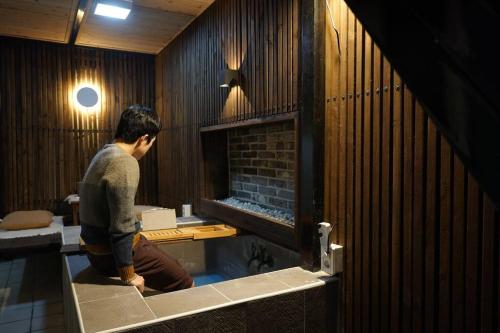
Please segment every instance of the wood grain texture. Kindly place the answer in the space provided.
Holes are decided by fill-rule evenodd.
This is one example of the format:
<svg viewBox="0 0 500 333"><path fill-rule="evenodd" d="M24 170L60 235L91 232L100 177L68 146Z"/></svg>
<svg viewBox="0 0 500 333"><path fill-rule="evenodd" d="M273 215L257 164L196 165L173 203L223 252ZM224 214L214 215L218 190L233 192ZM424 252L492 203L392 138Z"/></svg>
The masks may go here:
<svg viewBox="0 0 500 333"><path fill-rule="evenodd" d="M214 2L214 0L189 0L175 1L153 0L135 0L133 5L150 8L173 12L186 14L196 16L200 15L208 6Z"/></svg>
<svg viewBox="0 0 500 333"><path fill-rule="evenodd" d="M142 0L134 1L132 10L126 20L112 19L94 14L97 1L89 0L84 11L83 20L75 44L77 45L146 53L157 54L211 4L214 0L190 0L174 1ZM0 35L17 37L62 43L69 43L71 33L79 2L78 0L1 0L0 5Z"/></svg>
<svg viewBox="0 0 500 333"><path fill-rule="evenodd" d="M70 36L78 1L76 0L43 0L39 1L29 0L2 0L0 3L0 35L42 40L61 43L67 43Z"/></svg>
<svg viewBox="0 0 500 333"><path fill-rule="evenodd" d="M105 144L111 142L121 111L130 105L138 103L154 106L154 60L153 56L108 51L8 38L0 38L1 72L0 100L1 110L0 115L1 119L0 134L3 142L0 146L3 166L1 176L2 193L0 210L4 212L25 209L56 209L66 196L77 191L77 183L82 177L92 157ZM140 161L141 178L136 201L145 204L157 204L156 161L156 147ZM79 85L88 83L95 85L101 96L96 112L82 112L74 102L74 91Z"/></svg>
<svg viewBox="0 0 500 333"><path fill-rule="evenodd" d="M96 1L91 0L87 3L86 12L77 37L75 43L77 45L129 51L153 54L157 54L179 33L196 17L182 12L167 11L159 9L134 5L129 15L126 20L113 19L103 16L95 15L94 12Z"/></svg>
<svg viewBox="0 0 500 333"><path fill-rule="evenodd" d="M368 35L342 0L329 0L336 27L339 31L341 52L338 51L336 36L327 11L326 27L325 138L325 219L337 225L333 239L345 246L344 287L341 296L344 304L343 327L346 332L497 332L500 328L498 291L500 278L498 269L500 241L499 212L481 189L423 107Z"/></svg>
<svg viewBox="0 0 500 333"><path fill-rule="evenodd" d="M193 203L193 211L197 212L205 192L202 171L202 148L200 128L215 129L237 125L263 117L277 117L299 111L300 104L297 92L299 65L299 6L297 0L291 1L278 0L268 1L233 0L214 3L156 57L157 109L164 125L162 133L158 138L159 153L158 166L159 199L162 205L180 210L181 204ZM240 84L229 89L220 87L220 74L225 68L238 69L242 77Z"/></svg>

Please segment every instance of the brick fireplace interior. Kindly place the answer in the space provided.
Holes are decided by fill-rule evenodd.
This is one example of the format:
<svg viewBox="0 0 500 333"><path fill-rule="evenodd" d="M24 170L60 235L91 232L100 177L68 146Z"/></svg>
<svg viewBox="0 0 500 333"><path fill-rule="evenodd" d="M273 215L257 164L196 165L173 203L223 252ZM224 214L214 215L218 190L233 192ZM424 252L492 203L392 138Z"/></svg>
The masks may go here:
<svg viewBox="0 0 500 333"><path fill-rule="evenodd" d="M247 202L253 203L270 210L276 210L284 213L291 218L289 223L293 224L294 208L295 140L294 123L291 121L265 125L239 128L228 130L229 163L230 183L230 193L231 197Z"/></svg>
<svg viewBox="0 0 500 333"><path fill-rule="evenodd" d="M204 213L265 237L291 247L294 237L294 222L296 195L295 191L296 177L296 122L293 118L285 121L202 131L204 190L201 207Z"/></svg>

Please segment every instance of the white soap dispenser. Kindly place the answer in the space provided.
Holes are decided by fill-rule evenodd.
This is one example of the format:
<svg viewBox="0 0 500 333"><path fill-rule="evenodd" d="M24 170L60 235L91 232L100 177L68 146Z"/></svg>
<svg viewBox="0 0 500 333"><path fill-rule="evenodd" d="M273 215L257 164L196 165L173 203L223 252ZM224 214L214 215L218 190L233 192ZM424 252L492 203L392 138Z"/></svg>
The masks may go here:
<svg viewBox="0 0 500 333"><path fill-rule="evenodd" d="M320 240L321 266L321 270L331 275L333 275L342 272L343 266L343 248L341 245L330 243L329 236L332 230L332 226L327 222L320 222L319 225Z"/></svg>

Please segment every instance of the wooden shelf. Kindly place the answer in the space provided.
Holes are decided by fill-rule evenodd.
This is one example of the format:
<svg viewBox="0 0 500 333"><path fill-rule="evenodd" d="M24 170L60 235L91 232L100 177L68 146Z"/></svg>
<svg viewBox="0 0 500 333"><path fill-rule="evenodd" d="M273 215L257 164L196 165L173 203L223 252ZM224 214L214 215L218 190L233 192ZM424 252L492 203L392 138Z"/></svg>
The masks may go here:
<svg viewBox="0 0 500 333"><path fill-rule="evenodd" d="M291 112L283 114L252 119L241 121L225 124L211 126L201 127L199 132L209 132L241 127L267 124L277 122L287 121L296 119L298 116L298 111L293 111L295 112Z"/></svg>
<svg viewBox="0 0 500 333"><path fill-rule="evenodd" d="M156 230L140 232L142 233L140 234L150 241L155 242L165 242L191 239L192 240L197 240L213 238L227 237L236 236L237 232L237 229L223 224L217 224L219 225L205 226L187 227L171 229Z"/></svg>

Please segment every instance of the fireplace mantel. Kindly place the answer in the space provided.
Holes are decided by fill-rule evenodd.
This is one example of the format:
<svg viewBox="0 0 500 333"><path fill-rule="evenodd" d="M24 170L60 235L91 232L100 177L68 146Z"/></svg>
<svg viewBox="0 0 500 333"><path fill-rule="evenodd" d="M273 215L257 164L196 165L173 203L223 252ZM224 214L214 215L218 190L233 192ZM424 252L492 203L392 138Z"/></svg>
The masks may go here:
<svg viewBox="0 0 500 333"><path fill-rule="evenodd" d="M298 111L286 113L285 114L273 115L257 118L251 119L235 122L230 123L211 126L201 127L200 130L201 133L208 132L225 130L233 128L260 125L268 124L272 123L285 121L294 120L298 118Z"/></svg>

